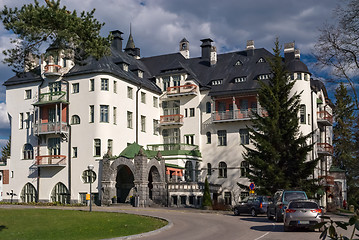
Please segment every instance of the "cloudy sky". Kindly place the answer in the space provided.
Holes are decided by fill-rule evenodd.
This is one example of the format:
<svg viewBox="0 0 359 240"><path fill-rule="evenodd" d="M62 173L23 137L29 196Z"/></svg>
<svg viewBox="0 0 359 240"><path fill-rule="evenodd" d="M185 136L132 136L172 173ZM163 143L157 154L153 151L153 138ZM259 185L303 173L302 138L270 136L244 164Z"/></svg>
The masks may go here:
<svg viewBox="0 0 359 240"><path fill-rule="evenodd" d="M311 53L319 33L318 29L326 22L330 22L333 17L333 10L343 0L224 0L220 1L214 0L96 0L62 0L60 5L66 5L68 10L89 11L96 8L95 16L99 21L106 23L101 34L106 36L110 30L119 30L124 32L125 41L127 41L131 22L135 45L141 49L141 56L145 57L150 56L178 52L178 43L184 36L190 43L190 57L200 56L200 39L207 38L213 39L219 53L245 49L246 40L254 40L257 48L263 47L272 50L274 40L277 36L282 44L295 41L296 47L301 50L302 59L308 63L308 57ZM9 134L9 126L6 113L5 94L5 87L1 84L13 75L8 67L0 62L0 147ZM9 39L13 36L0 25L0 51L11 47ZM20 6L33 2L29 0L0 0L0 7L6 6L11 7ZM309 66L311 71L319 77L321 75ZM38 0L43 5L45 0ZM4 59L2 53L0 59Z"/></svg>

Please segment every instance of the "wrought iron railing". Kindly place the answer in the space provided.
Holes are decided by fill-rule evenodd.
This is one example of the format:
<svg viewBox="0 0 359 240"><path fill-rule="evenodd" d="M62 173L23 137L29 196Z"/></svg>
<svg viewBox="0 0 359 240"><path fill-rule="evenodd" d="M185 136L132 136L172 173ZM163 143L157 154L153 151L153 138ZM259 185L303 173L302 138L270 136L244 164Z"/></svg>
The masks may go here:
<svg viewBox="0 0 359 240"><path fill-rule="evenodd" d="M67 133L68 131L68 127L67 123L63 122L51 122L49 123L36 123L33 125L34 131L35 134L48 133L60 133L62 132Z"/></svg>
<svg viewBox="0 0 359 240"><path fill-rule="evenodd" d="M212 121L216 122L232 120L247 120L255 117L255 112L261 116L265 116L268 114L267 113L264 109L258 108L252 108L254 109L238 110L234 110L218 111L212 112Z"/></svg>
<svg viewBox="0 0 359 240"><path fill-rule="evenodd" d="M183 115L179 114L175 114L171 115L166 115L160 116L160 124L164 125L167 124L182 124L183 122Z"/></svg>

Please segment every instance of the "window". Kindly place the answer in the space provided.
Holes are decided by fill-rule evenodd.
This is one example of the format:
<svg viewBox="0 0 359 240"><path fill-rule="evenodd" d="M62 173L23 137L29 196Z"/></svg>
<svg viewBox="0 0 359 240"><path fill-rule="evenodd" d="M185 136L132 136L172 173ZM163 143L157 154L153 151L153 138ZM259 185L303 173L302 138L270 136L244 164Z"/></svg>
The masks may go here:
<svg viewBox="0 0 359 240"><path fill-rule="evenodd" d="M109 91L108 79L101 79L101 90L105 91Z"/></svg>
<svg viewBox="0 0 359 240"><path fill-rule="evenodd" d="M185 137L185 143L190 145L194 145L194 135L187 135L183 136Z"/></svg>
<svg viewBox="0 0 359 240"><path fill-rule="evenodd" d="M185 117L188 117L188 109L185 109Z"/></svg>
<svg viewBox="0 0 359 240"><path fill-rule="evenodd" d="M89 122L92 123L94 122L94 105L90 105L89 108Z"/></svg>
<svg viewBox="0 0 359 240"><path fill-rule="evenodd" d="M71 119L71 124L76 125L76 124L80 124L80 117L77 115L73 115Z"/></svg>
<svg viewBox="0 0 359 240"><path fill-rule="evenodd" d="M117 107L113 107L113 124L115 124L116 126L117 122Z"/></svg>
<svg viewBox="0 0 359 240"><path fill-rule="evenodd" d="M23 188L20 195L21 201L27 203L31 202L35 202L36 201L36 197L37 193L35 187L30 183L26 183L26 184Z"/></svg>
<svg viewBox="0 0 359 240"><path fill-rule="evenodd" d="M108 143L107 152L109 155L112 155L113 147L113 140L112 139L108 139Z"/></svg>
<svg viewBox="0 0 359 240"><path fill-rule="evenodd" d="M143 71L139 70L138 71L138 76L139 78L143 78Z"/></svg>
<svg viewBox="0 0 359 240"><path fill-rule="evenodd" d="M218 132L217 130L218 140L218 146L226 146L227 144L227 137L226 130L219 130Z"/></svg>
<svg viewBox="0 0 359 240"><path fill-rule="evenodd" d="M207 144L211 144L211 133L209 132L206 133L207 140Z"/></svg>
<svg viewBox="0 0 359 240"><path fill-rule="evenodd" d="M142 92L141 93L141 103L144 103L145 105L146 101L146 93Z"/></svg>
<svg viewBox="0 0 359 240"><path fill-rule="evenodd" d="M49 138L48 141L48 152L49 154L47 155L60 155L60 138Z"/></svg>
<svg viewBox="0 0 359 240"><path fill-rule="evenodd" d="M158 135L159 131L159 121L154 119L153 122L153 133L154 135Z"/></svg>
<svg viewBox="0 0 359 240"><path fill-rule="evenodd" d="M32 93L31 89L29 90L25 90L25 99L31 99L32 97Z"/></svg>
<svg viewBox="0 0 359 240"><path fill-rule="evenodd" d="M180 75L174 75L173 77L172 75L173 82L173 86L180 86Z"/></svg>
<svg viewBox="0 0 359 240"><path fill-rule="evenodd" d="M25 114L21 113L19 115L19 129L23 129L24 121L24 115Z"/></svg>
<svg viewBox="0 0 359 240"><path fill-rule="evenodd" d="M211 85L213 86L217 85L221 85L223 82L223 80L219 79L221 80L212 80Z"/></svg>
<svg viewBox="0 0 359 240"><path fill-rule="evenodd" d="M268 74L261 74L263 75L259 75L258 78L260 80L266 80L270 78L270 75Z"/></svg>
<svg viewBox="0 0 359 240"><path fill-rule="evenodd" d="M246 77L236 77L234 80L235 83L245 82L246 81Z"/></svg>
<svg viewBox="0 0 359 240"><path fill-rule="evenodd" d="M123 70L127 72L128 70L128 64L124 63L123 64Z"/></svg>
<svg viewBox="0 0 359 240"><path fill-rule="evenodd" d="M133 88L129 87L127 87L127 97L131 99L133 99Z"/></svg>
<svg viewBox="0 0 359 240"><path fill-rule="evenodd" d="M79 93L79 83L73 83L72 86L72 91L73 89L72 93Z"/></svg>
<svg viewBox="0 0 359 240"><path fill-rule="evenodd" d="M240 144L247 145L249 144L249 133L248 129L241 129L239 130L240 138Z"/></svg>
<svg viewBox="0 0 359 240"><path fill-rule="evenodd" d="M261 57L257 62L258 63L265 63L266 62L264 58Z"/></svg>
<svg viewBox="0 0 359 240"><path fill-rule="evenodd" d="M242 64L242 63L239 59L235 64L235 66L241 66Z"/></svg>
<svg viewBox="0 0 359 240"><path fill-rule="evenodd" d="M300 108L300 123L305 124L306 122L305 123L306 111L306 107L305 105L301 105Z"/></svg>
<svg viewBox="0 0 359 240"><path fill-rule="evenodd" d="M59 82L51 82L53 83L49 83L49 88L51 93L56 92L60 92L61 90L61 83Z"/></svg>
<svg viewBox="0 0 359 240"><path fill-rule="evenodd" d="M308 115L308 125L310 125L310 124L311 120L310 122L311 117L309 113Z"/></svg>
<svg viewBox="0 0 359 240"><path fill-rule="evenodd" d="M26 112L26 123L25 121L26 125L26 129L29 129L30 128L30 124L31 118L30 112Z"/></svg>
<svg viewBox="0 0 359 240"><path fill-rule="evenodd" d="M94 142L94 156L100 156L101 154L101 140L99 139L95 139Z"/></svg>
<svg viewBox="0 0 359 240"><path fill-rule="evenodd" d="M232 204L231 199L231 192L225 192L224 195L225 205L231 205Z"/></svg>
<svg viewBox="0 0 359 240"><path fill-rule="evenodd" d="M132 128L132 112L127 111L127 128Z"/></svg>
<svg viewBox="0 0 359 240"><path fill-rule="evenodd" d="M153 99L153 107L158 108L158 98L154 96Z"/></svg>
<svg viewBox="0 0 359 240"><path fill-rule="evenodd" d="M247 177L247 176L249 169L249 165L247 161L243 161L241 162L240 173L240 177Z"/></svg>
<svg viewBox="0 0 359 240"><path fill-rule="evenodd" d="M293 80L294 80L294 73L290 74L290 79Z"/></svg>
<svg viewBox="0 0 359 240"><path fill-rule="evenodd" d="M163 82L163 91L167 91L167 88L170 87L170 77L164 77L162 78Z"/></svg>
<svg viewBox="0 0 359 240"><path fill-rule="evenodd" d="M194 117L195 115L195 109L194 108L190 108L190 117Z"/></svg>
<svg viewBox="0 0 359 240"><path fill-rule="evenodd" d="M141 114L141 131L144 132L146 131L146 116L142 116Z"/></svg>
<svg viewBox="0 0 359 240"><path fill-rule="evenodd" d="M211 102L206 102L206 113L211 113Z"/></svg>
<svg viewBox="0 0 359 240"><path fill-rule="evenodd" d="M72 156L74 157L72 158L77 158L78 154L77 147L73 147L72 149L73 151L71 152L73 152Z"/></svg>
<svg viewBox="0 0 359 240"><path fill-rule="evenodd" d="M117 93L117 81L114 81L113 90L114 88L114 93Z"/></svg>
<svg viewBox="0 0 359 240"><path fill-rule="evenodd" d="M296 73L297 77L296 80L302 80L301 73Z"/></svg>
<svg viewBox="0 0 359 240"><path fill-rule="evenodd" d="M211 175L212 173L212 168L211 163L207 163L207 175Z"/></svg>
<svg viewBox="0 0 359 240"><path fill-rule="evenodd" d="M310 75L306 73L304 75L304 80L309 81L309 77Z"/></svg>
<svg viewBox="0 0 359 240"><path fill-rule="evenodd" d="M227 164L224 162L220 162L219 165L219 169L218 167L219 171L218 176L220 178L227 178Z"/></svg>
<svg viewBox="0 0 359 240"><path fill-rule="evenodd" d="M33 146L31 144L27 143L25 145L24 143L23 150L23 159L27 160L28 159L33 159L34 155L33 150Z"/></svg>
<svg viewBox="0 0 359 240"><path fill-rule="evenodd" d="M109 122L108 115L108 110L109 106L107 105L100 105L100 122Z"/></svg>
<svg viewBox="0 0 359 240"><path fill-rule="evenodd" d="M185 165L185 181L190 182L192 182L193 179L192 174L193 176L193 165L191 161L187 161Z"/></svg>
<svg viewBox="0 0 359 240"><path fill-rule="evenodd" d="M89 91L94 91L95 87L94 83L94 79L90 79L89 86Z"/></svg>
<svg viewBox="0 0 359 240"><path fill-rule="evenodd" d="M174 129L163 129L162 133L163 139L163 143L166 144L175 144L180 143L180 129L176 128L172 128ZM165 145L166 148L171 147L166 145ZM169 149L164 149L167 150L171 150Z"/></svg>

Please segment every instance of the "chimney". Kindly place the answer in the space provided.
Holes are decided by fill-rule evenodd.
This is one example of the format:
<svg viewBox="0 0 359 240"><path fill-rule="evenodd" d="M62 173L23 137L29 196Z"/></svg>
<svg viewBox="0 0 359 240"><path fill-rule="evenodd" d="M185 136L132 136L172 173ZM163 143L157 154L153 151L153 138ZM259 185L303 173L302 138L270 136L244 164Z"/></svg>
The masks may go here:
<svg viewBox="0 0 359 240"><path fill-rule="evenodd" d="M288 62L294 59L295 57L295 48L294 50L295 43L293 42L289 43L285 43L284 46L284 52L285 62Z"/></svg>
<svg viewBox="0 0 359 240"><path fill-rule="evenodd" d="M300 59L300 50L299 49L295 49L295 59L301 60Z"/></svg>
<svg viewBox="0 0 359 240"><path fill-rule="evenodd" d="M112 37L113 35L113 41L112 39L111 45L114 49L118 51L122 51L122 41L123 39L121 35L124 33L118 30L113 30L115 31L111 31Z"/></svg>
<svg viewBox="0 0 359 240"><path fill-rule="evenodd" d="M216 64L217 62L217 53L216 48L215 46L211 46L210 60L210 64L211 66Z"/></svg>
<svg viewBox="0 0 359 240"><path fill-rule="evenodd" d="M203 39L201 40L202 42L201 46L202 50L202 54L201 58L206 61L210 63L210 65L212 65L216 64L217 60L217 58L216 47L211 45L211 44L213 41L212 39L208 38L207 39Z"/></svg>
<svg viewBox="0 0 359 240"><path fill-rule="evenodd" d="M247 40L246 48L247 54L247 56L253 56L254 54L255 45L254 44L254 40Z"/></svg>

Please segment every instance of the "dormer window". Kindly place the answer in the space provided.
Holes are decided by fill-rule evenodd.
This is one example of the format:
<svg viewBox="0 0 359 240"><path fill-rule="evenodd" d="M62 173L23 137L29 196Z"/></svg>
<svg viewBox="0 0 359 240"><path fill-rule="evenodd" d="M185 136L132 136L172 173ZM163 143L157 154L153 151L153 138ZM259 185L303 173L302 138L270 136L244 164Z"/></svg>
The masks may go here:
<svg viewBox="0 0 359 240"><path fill-rule="evenodd" d="M242 66L243 65L241 61L239 59L235 64L235 66Z"/></svg>
<svg viewBox="0 0 359 240"><path fill-rule="evenodd" d="M143 71L139 70L138 71L138 76L139 78L143 78Z"/></svg>
<svg viewBox="0 0 359 240"><path fill-rule="evenodd" d="M234 80L235 83L245 82L246 81L246 77L245 76L243 77L236 77Z"/></svg>
<svg viewBox="0 0 359 240"><path fill-rule="evenodd" d="M257 62L258 63L265 63L266 62L264 58L261 57Z"/></svg>
<svg viewBox="0 0 359 240"><path fill-rule="evenodd" d="M222 79L218 80L213 80L211 83L212 86L219 85L220 85L224 82L223 81Z"/></svg>
<svg viewBox="0 0 359 240"><path fill-rule="evenodd" d="M124 63L123 63L122 67L123 65L123 70L127 72L128 70L128 64Z"/></svg>
<svg viewBox="0 0 359 240"><path fill-rule="evenodd" d="M258 76L258 79L261 80L266 80L270 78L270 74L262 74Z"/></svg>
<svg viewBox="0 0 359 240"><path fill-rule="evenodd" d="M302 76L301 75L303 74L299 73L296 73L296 77L297 75L296 80L302 80Z"/></svg>

